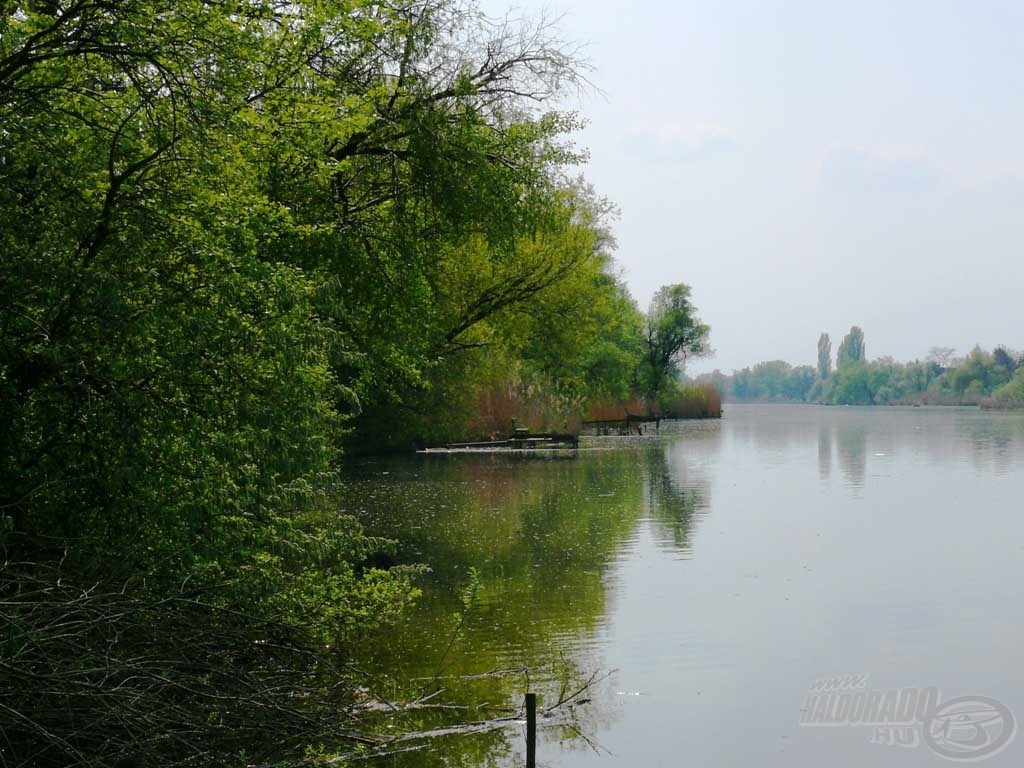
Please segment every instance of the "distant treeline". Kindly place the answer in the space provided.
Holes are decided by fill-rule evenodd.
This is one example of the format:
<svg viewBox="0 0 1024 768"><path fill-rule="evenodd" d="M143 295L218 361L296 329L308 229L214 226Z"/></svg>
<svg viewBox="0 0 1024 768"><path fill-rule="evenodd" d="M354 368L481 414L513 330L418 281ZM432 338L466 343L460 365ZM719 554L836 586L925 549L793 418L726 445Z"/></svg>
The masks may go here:
<svg viewBox="0 0 1024 768"><path fill-rule="evenodd" d="M795 366L780 360L762 362L727 375L717 371L697 377L695 383L713 386L728 400L762 402L804 402L828 404L865 405L932 404L939 405L979 405L996 408L1024 407L1024 354L1000 345L989 351L977 346L966 355L959 358L951 347L933 347L925 360L898 362L889 357L866 360L863 330L854 326L840 344L833 369L829 334L819 336L817 366Z"/></svg>

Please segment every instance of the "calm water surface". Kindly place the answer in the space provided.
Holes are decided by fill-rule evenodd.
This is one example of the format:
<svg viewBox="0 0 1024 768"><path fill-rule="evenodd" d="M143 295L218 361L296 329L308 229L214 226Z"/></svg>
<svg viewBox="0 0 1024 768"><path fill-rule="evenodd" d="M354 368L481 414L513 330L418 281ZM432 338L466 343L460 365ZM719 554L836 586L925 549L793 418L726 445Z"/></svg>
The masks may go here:
<svg viewBox="0 0 1024 768"><path fill-rule="evenodd" d="M587 693L588 703L566 710L540 730L539 763L554 766L773 766L952 765L927 749L871 743L871 727L801 727L798 722L812 679L867 672L868 688L939 687L944 699L964 695L994 697L1024 719L1024 416L944 408L875 409L729 405L722 421L665 424L659 437L611 440L567 456L437 455L363 464L345 490L345 505L374 532L399 539L401 561L431 564L418 609L387 644L361 662L380 671L381 687L415 684L432 691L434 675L447 690L436 700L488 702L499 708L531 686L547 702L596 671L613 671ZM479 736L436 740L434 750L390 757L392 765L521 765L521 726ZM1023 735L982 766L1022 765ZM474 567L481 589L466 611L459 600ZM468 682L464 676L526 665L532 671Z"/></svg>

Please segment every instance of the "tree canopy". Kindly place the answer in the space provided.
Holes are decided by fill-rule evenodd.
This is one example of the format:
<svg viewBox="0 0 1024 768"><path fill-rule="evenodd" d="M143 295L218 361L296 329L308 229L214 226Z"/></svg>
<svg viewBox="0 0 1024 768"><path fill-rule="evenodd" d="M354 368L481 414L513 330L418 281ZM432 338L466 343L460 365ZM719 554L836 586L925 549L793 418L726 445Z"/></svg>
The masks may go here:
<svg viewBox="0 0 1024 768"><path fill-rule="evenodd" d="M841 369L849 364L865 360L866 352L864 341L864 334L861 328L857 326L853 326L841 342L837 352L837 357L836 368Z"/></svg>
<svg viewBox="0 0 1024 768"><path fill-rule="evenodd" d="M646 395L653 397L661 392L668 381L685 366L687 359L709 353L709 327L701 322L691 301L691 288L684 284L665 285L657 291L651 302L644 325L645 364L641 371L641 387Z"/></svg>
<svg viewBox="0 0 1024 768"><path fill-rule="evenodd" d="M818 378L823 380L828 378L831 373L831 341L828 333L823 332L819 337L817 348L817 372Z"/></svg>

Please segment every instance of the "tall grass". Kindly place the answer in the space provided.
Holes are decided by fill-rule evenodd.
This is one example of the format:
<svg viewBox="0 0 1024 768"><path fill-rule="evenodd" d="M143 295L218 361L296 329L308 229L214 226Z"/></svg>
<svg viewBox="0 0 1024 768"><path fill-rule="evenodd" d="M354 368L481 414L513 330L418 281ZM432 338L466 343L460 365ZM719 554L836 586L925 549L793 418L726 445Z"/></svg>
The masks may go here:
<svg viewBox="0 0 1024 768"><path fill-rule="evenodd" d="M715 389L709 386L697 386L682 384L673 391L662 397L660 403L660 412L664 417L685 419L698 418L720 418L722 411L721 402L721 394Z"/></svg>
<svg viewBox="0 0 1024 768"><path fill-rule="evenodd" d="M588 404L584 412L586 421L612 421L625 420L628 415L639 416L647 416L650 411L647 400L635 395L625 400L618 400L606 398L594 400Z"/></svg>
<svg viewBox="0 0 1024 768"><path fill-rule="evenodd" d="M711 386L679 385L655 404L637 395L624 399L603 398L581 403L531 388L510 383L483 388L476 393L465 426L465 433L459 439L474 440L505 439L514 428L527 428L532 432L580 433L584 421L624 421L630 416L694 419L721 417L722 401L720 393Z"/></svg>
<svg viewBox="0 0 1024 768"><path fill-rule="evenodd" d="M465 439L489 440L507 437L514 428L527 428L532 432L547 432L578 433L582 425L582 414L579 406L566 399L513 384L484 388L477 392L466 427Z"/></svg>

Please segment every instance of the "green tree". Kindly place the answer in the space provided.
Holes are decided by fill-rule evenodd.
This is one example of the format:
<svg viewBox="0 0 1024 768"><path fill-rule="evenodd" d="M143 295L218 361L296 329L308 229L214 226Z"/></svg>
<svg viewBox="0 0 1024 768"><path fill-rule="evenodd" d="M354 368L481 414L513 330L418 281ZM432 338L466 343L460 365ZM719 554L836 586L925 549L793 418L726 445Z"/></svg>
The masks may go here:
<svg viewBox="0 0 1024 768"><path fill-rule="evenodd" d="M644 323L644 358L638 373L641 391L647 398L656 399L670 380L681 370L688 358L705 354L709 351L708 339L710 331L709 327L700 321L690 299L691 289L686 284L675 284L661 287L653 298Z"/></svg>
<svg viewBox="0 0 1024 768"><path fill-rule="evenodd" d="M834 376L835 380L830 393L830 402L834 404L863 405L874 404L873 385L870 369L867 363L861 360L851 360L837 370Z"/></svg>
<svg viewBox="0 0 1024 768"><path fill-rule="evenodd" d="M837 369L841 369L850 363L866 360L866 353L864 341L864 335L862 329L857 326L853 326L840 344L837 354Z"/></svg>
<svg viewBox="0 0 1024 768"><path fill-rule="evenodd" d="M1002 366L1007 370L1008 374L1012 376L1020 365L1020 355L1016 353L1012 353L1003 346L997 346L993 351L993 357L996 363Z"/></svg>
<svg viewBox="0 0 1024 768"><path fill-rule="evenodd" d="M1018 367L1010 381L996 389L993 396L996 401L1003 404L1019 407L1024 406L1024 367Z"/></svg>
<svg viewBox="0 0 1024 768"><path fill-rule="evenodd" d="M990 393L995 389L1010 380L1010 373L1004 365L999 362L996 357L976 345L967 358L948 374L949 385L962 400L966 395L971 401L976 401L983 395Z"/></svg>
<svg viewBox="0 0 1024 768"><path fill-rule="evenodd" d="M831 341L828 333L824 332L819 337L817 348L817 375L819 379L823 380L828 378L831 373Z"/></svg>

